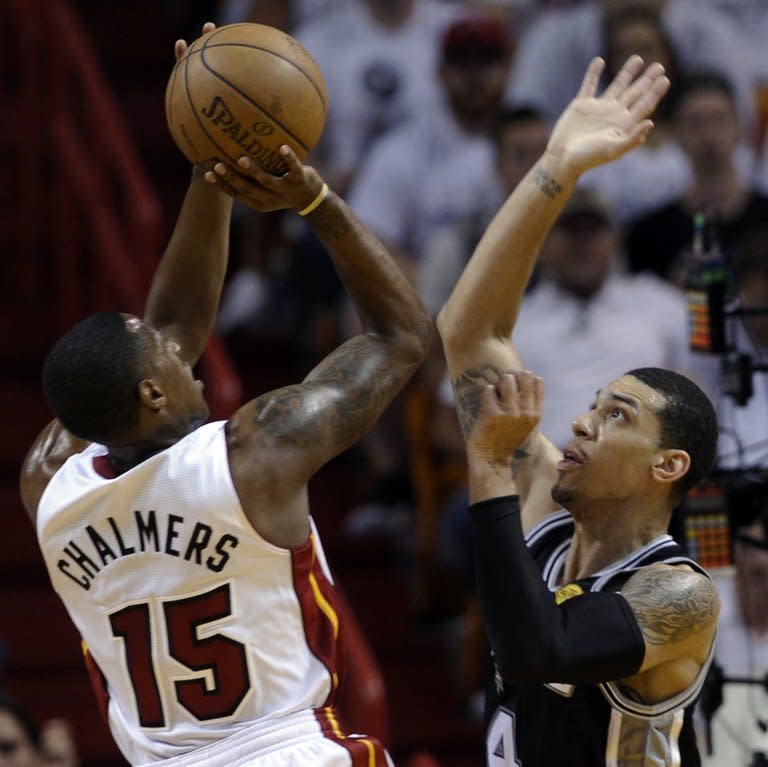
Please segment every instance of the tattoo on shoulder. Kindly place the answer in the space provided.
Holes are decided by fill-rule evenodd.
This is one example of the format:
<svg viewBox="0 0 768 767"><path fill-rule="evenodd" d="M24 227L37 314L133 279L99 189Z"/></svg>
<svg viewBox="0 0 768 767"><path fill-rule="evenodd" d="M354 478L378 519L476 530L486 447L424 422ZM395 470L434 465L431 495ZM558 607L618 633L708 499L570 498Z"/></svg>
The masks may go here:
<svg viewBox="0 0 768 767"><path fill-rule="evenodd" d="M317 234L327 234L339 239L347 235L350 230L350 225L336 205L326 205L319 206L312 218L312 226Z"/></svg>
<svg viewBox="0 0 768 767"><path fill-rule="evenodd" d="M684 641L711 624L717 616L719 602L714 584L705 575L680 568L650 566L640 570L631 577L621 590L632 608L647 642L653 645L673 644Z"/></svg>
<svg viewBox="0 0 768 767"><path fill-rule="evenodd" d="M551 177L547 171L541 167L537 167L534 177L535 182L538 188L547 196L553 200L562 190L560 183L555 179Z"/></svg>
<svg viewBox="0 0 768 767"><path fill-rule="evenodd" d="M497 384L502 372L499 368L489 367L467 370L453 382L457 414L464 436L467 437L471 432L480 411L480 402L483 389L489 384Z"/></svg>

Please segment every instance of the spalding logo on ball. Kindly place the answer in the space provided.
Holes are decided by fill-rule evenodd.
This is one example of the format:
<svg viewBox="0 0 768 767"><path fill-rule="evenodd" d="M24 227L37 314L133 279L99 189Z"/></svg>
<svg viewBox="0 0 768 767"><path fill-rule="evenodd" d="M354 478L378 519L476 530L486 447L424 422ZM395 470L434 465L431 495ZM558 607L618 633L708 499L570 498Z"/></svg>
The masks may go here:
<svg viewBox="0 0 768 767"><path fill-rule="evenodd" d="M257 164L270 173L281 174L287 167L277 152L281 144L288 144L302 161L319 141L327 115L327 95L323 76L310 54L294 39L283 31L264 25L241 23L221 27L195 40L176 64L170 76L165 97L166 117L174 141L185 156L195 164L218 160L233 164L243 155L250 156Z"/></svg>

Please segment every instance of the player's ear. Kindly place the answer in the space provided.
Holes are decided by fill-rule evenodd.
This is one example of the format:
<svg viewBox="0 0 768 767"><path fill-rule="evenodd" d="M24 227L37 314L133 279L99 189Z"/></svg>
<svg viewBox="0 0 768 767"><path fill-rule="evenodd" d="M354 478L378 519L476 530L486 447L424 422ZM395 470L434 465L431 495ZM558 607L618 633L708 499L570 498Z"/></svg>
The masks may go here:
<svg viewBox="0 0 768 767"><path fill-rule="evenodd" d="M166 405L166 397L163 391L153 379L143 379L138 385L137 389L140 402L142 405L154 411L159 411Z"/></svg>
<svg viewBox="0 0 768 767"><path fill-rule="evenodd" d="M673 483L679 480L687 473L690 468L691 462L690 456L686 451L679 449L668 449L659 452L652 468L652 474L655 479L660 482L669 482Z"/></svg>

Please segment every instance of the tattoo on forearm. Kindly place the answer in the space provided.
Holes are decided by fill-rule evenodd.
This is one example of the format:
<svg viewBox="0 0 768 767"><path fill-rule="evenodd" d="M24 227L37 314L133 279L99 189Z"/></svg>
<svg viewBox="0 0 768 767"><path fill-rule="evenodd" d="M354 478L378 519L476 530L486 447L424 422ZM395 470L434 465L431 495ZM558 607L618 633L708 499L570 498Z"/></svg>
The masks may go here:
<svg viewBox="0 0 768 767"><path fill-rule="evenodd" d="M647 642L653 645L673 644L685 640L710 624L717 614L718 597L715 588L711 581L701 574L683 571L672 572L668 569L650 568L636 572L621 590L631 606Z"/></svg>
<svg viewBox="0 0 768 767"><path fill-rule="evenodd" d="M322 448L333 449L356 441L369 429L412 372L412 368L393 363L387 351L377 349L377 343L368 336L362 335L349 340L322 362L305 382L280 389L265 396L254 414L254 421L275 439L286 440L303 449Z"/></svg>
<svg viewBox="0 0 768 767"><path fill-rule="evenodd" d="M343 215L338 206L330 199L334 196L334 192L329 192L328 198L316 210L312 215L311 220L311 224L313 228L318 235L328 235L340 239L348 234L350 230L350 225L347 219Z"/></svg>
<svg viewBox="0 0 768 767"><path fill-rule="evenodd" d="M465 438L469 436L480 412L481 404L480 400L484 387L490 384L496 384L500 378L502 370L490 366L480 369L466 370L453 384L457 414Z"/></svg>
<svg viewBox="0 0 768 767"><path fill-rule="evenodd" d="M538 188L547 196L553 200L562 190L560 183L549 175L547 171L541 167L537 167L534 177L535 182Z"/></svg>

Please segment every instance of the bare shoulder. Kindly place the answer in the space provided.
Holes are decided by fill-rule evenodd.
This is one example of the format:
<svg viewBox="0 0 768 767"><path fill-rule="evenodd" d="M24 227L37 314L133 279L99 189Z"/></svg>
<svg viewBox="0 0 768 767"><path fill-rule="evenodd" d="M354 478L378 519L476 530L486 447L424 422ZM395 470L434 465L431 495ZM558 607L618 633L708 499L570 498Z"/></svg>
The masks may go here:
<svg viewBox="0 0 768 767"><path fill-rule="evenodd" d="M708 643L714 634L720 607L720 602L717 591L712 581L706 576L685 565L658 564L642 568L632 575L620 590L631 606L645 639L646 646L668 647L701 642Z"/></svg>
<svg viewBox="0 0 768 767"><path fill-rule="evenodd" d="M22 502L30 518L35 521L39 502L51 478L69 457L82 451L90 443L73 435L57 420L52 420L38 435L24 458L20 474L20 493Z"/></svg>

